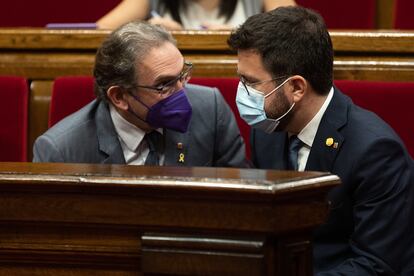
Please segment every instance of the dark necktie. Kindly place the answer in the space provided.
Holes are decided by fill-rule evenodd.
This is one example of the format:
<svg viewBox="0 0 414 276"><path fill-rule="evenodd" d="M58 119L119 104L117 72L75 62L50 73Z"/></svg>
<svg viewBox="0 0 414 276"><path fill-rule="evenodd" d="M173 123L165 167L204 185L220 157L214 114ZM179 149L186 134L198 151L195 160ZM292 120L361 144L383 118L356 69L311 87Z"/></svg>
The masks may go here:
<svg viewBox="0 0 414 276"><path fill-rule="evenodd" d="M298 152L301 147L302 147L303 143L296 135L292 135L289 139L288 159L288 169L291 170L298 170Z"/></svg>
<svg viewBox="0 0 414 276"><path fill-rule="evenodd" d="M158 166L159 164L159 153L161 149L162 137L160 133L156 131L152 131L152 132L146 134L144 138L146 141L148 145L149 151L149 153L145 161L145 165L152 166Z"/></svg>

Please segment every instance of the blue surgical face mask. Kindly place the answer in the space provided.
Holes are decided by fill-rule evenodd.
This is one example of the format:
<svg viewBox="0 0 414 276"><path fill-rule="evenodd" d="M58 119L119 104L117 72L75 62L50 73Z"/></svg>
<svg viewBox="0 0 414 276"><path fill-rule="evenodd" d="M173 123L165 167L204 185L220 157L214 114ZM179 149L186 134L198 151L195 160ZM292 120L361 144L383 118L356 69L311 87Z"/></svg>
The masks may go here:
<svg viewBox="0 0 414 276"><path fill-rule="evenodd" d="M269 97L272 94L285 84L290 78L289 78L284 81L278 86L266 95L259 91L249 86L247 91L245 86L243 83L239 82L236 99L236 103L241 117L245 120L247 124L254 128L260 129L268 133L274 132L277 127L280 123L280 120L284 117L291 111L295 104L294 102L289 109L282 115L279 118L275 119L268 118L264 108L265 98Z"/></svg>

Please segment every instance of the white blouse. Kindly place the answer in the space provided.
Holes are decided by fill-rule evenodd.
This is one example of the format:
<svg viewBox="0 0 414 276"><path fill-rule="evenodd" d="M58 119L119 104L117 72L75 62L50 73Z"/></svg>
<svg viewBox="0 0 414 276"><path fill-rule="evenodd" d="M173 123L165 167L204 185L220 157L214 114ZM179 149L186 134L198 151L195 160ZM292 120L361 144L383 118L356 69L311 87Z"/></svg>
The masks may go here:
<svg viewBox="0 0 414 276"><path fill-rule="evenodd" d="M207 24L224 25L228 25L235 28L242 24L247 18L242 2L243 1L238 0L235 10L231 18L226 22L226 16L219 16L219 7L211 11L207 11L195 1L188 1L187 7L186 11L182 6L179 11L179 12L182 23L184 29L203 29L203 26ZM168 12L163 15L167 18L172 19L172 15Z"/></svg>

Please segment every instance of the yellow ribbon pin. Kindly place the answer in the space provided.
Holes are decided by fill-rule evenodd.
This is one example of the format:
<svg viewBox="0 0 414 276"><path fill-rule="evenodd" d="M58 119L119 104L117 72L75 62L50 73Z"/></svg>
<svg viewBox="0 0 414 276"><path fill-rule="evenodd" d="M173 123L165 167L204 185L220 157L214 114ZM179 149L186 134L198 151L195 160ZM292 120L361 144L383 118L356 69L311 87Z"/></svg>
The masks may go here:
<svg viewBox="0 0 414 276"><path fill-rule="evenodd" d="M184 163L184 157L185 157L184 153L180 153L178 162L183 163Z"/></svg>
<svg viewBox="0 0 414 276"><path fill-rule="evenodd" d="M331 147L334 143L334 142L333 138L327 138L326 141L326 146Z"/></svg>

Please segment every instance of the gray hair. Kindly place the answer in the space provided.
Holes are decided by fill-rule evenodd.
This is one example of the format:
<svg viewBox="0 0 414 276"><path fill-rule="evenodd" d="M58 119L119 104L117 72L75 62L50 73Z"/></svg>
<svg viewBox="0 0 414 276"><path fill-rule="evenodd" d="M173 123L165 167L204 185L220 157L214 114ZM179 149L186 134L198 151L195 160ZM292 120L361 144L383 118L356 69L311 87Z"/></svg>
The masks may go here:
<svg viewBox="0 0 414 276"><path fill-rule="evenodd" d="M172 35L160 26L152 25L146 22L139 21L137 22L131 22L124 25L113 31L103 42L97 52L95 60L94 73L95 81L94 85L95 93L98 99L107 100L106 91L112 86L119 86L127 90L134 88L138 83L136 68L142 58L152 49L158 47L167 42L173 43L175 46L177 42L173 39Z"/></svg>

